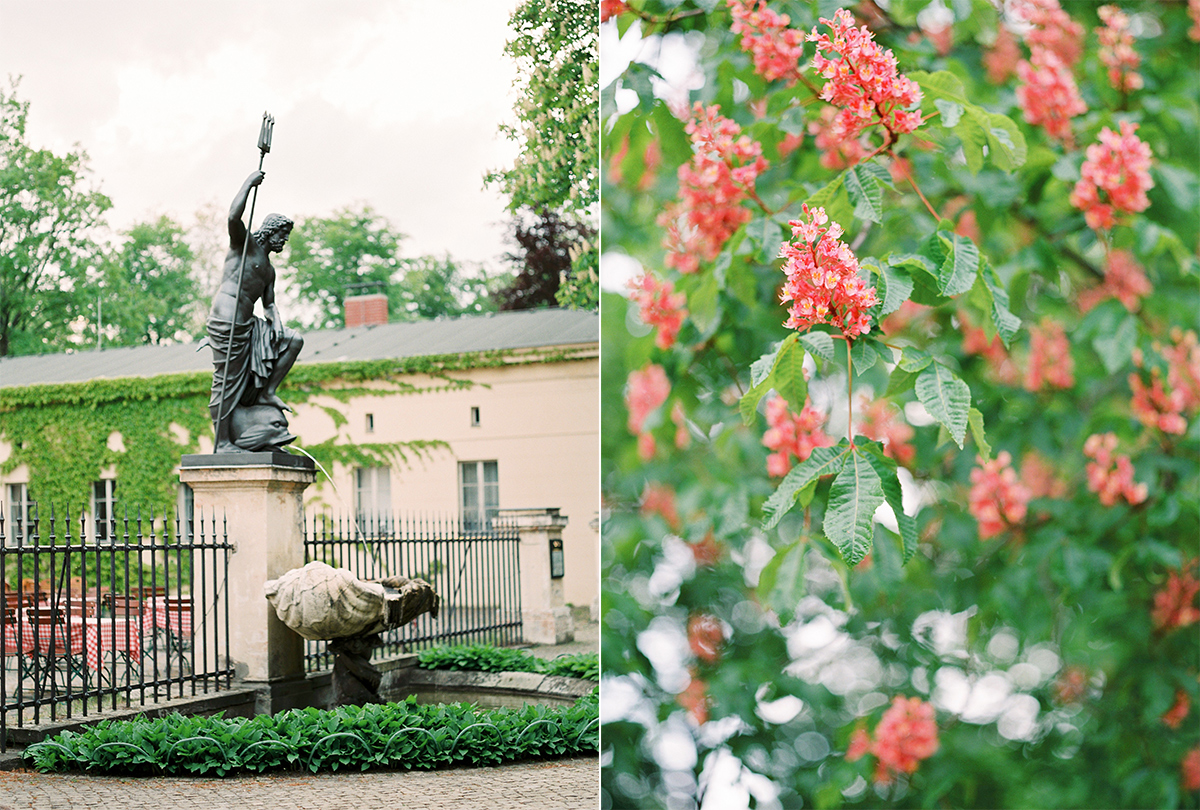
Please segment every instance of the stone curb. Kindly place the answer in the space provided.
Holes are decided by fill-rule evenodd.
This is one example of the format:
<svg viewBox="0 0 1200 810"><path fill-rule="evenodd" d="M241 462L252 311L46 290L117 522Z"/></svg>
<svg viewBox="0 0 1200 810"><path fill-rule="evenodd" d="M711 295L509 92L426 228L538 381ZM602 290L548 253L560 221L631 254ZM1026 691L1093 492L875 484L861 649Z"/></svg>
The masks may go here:
<svg viewBox="0 0 1200 810"><path fill-rule="evenodd" d="M571 702L591 692L595 688L596 682L582 679L523 672L488 673L475 671L443 670L429 670L414 667L406 673L404 687L428 687L458 691L484 690L528 697L550 699L554 702Z"/></svg>

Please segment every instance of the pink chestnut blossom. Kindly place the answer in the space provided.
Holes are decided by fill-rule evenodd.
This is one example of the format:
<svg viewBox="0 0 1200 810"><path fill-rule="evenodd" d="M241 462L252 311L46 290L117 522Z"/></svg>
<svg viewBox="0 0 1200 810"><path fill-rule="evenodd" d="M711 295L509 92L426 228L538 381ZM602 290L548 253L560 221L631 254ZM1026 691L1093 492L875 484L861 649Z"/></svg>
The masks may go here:
<svg viewBox="0 0 1200 810"><path fill-rule="evenodd" d="M874 287L867 284L859 275L859 264L849 247L840 238L843 233L842 226L829 220L824 208L810 209L804 203L801 219L790 221L794 241L784 243L780 254L785 260L782 270L788 276L780 295L783 303L791 302L785 326L801 331L817 324L827 323L839 329L846 338L851 339L870 330L872 321L866 311L879 302Z"/></svg>

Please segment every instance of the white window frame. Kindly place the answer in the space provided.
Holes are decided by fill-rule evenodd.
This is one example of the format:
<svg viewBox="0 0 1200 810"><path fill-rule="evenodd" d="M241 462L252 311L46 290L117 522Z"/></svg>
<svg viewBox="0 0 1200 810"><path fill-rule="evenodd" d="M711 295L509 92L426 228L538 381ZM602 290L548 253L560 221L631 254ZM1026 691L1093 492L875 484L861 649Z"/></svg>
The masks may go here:
<svg viewBox="0 0 1200 810"><path fill-rule="evenodd" d="M355 471L355 499L356 517L364 518L370 521L389 520L392 512L391 505L390 467L357 467Z"/></svg>
<svg viewBox="0 0 1200 810"><path fill-rule="evenodd" d="M112 543L115 538L109 534L116 534L114 525L116 504L116 481L112 479L103 479L92 483L92 509L94 532L94 538L96 542Z"/></svg>
<svg viewBox="0 0 1200 810"><path fill-rule="evenodd" d="M7 490L9 507L5 524L6 543L10 545L23 545L33 527L33 519L32 514L36 507L36 502L29 497L28 487L26 483L8 484Z"/></svg>
<svg viewBox="0 0 1200 810"><path fill-rule="evenodd" d="M469 531L479 531L490 530L493 520L496 516L499 508L498 462L494 460L459 462L458 487L460 518L463 529Z"/></svg>

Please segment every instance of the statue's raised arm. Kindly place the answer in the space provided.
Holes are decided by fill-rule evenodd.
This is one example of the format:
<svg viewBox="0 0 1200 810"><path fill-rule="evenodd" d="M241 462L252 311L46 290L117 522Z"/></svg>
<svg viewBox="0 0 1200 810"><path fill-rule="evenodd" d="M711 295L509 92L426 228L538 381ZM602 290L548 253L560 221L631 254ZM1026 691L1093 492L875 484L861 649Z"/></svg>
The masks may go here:
<svg viewBox="0 0 1200 810"><path fill-rule="evenodd" d="M230 250L242 250L246 242L246 227L242 219L252 189L261 185L266 174L261 169L254 172L248 177L231 204L228 221L228 227L230 238Z"/></svg>

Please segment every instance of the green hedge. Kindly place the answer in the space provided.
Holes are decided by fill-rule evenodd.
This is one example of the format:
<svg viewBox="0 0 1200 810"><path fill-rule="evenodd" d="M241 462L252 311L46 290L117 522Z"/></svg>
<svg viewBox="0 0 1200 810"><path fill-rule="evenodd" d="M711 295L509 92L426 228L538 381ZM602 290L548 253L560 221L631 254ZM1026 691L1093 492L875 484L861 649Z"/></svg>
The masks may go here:
<svg viewBox="0 0 1200 810"><path fill-rule="evenodd" d="M162 718L103 722L79 732L64 732L25 749L24 762L40 771L82 770L140 775L224 775L240 771L261 772L273 769L337 770L342 767L364 770L374 767L429 769L453 765L494 765L530 758L556 758L595 754L598 750L598 690L569 706L483 710L468 704L417 705L413 697L404 702L321 710L310 708L251 718L194 717L175 714Z"/></svg>
<svg viewBox="0 0 1200 810"><path fill-rule="evenodd" d="M540 659L523 651L480 644L436 647L418 652L418 666L427 669L458 670L490 672L529 672L593 680L598 680L599 666L597 653L563 655L551 660Z"/></svg>

